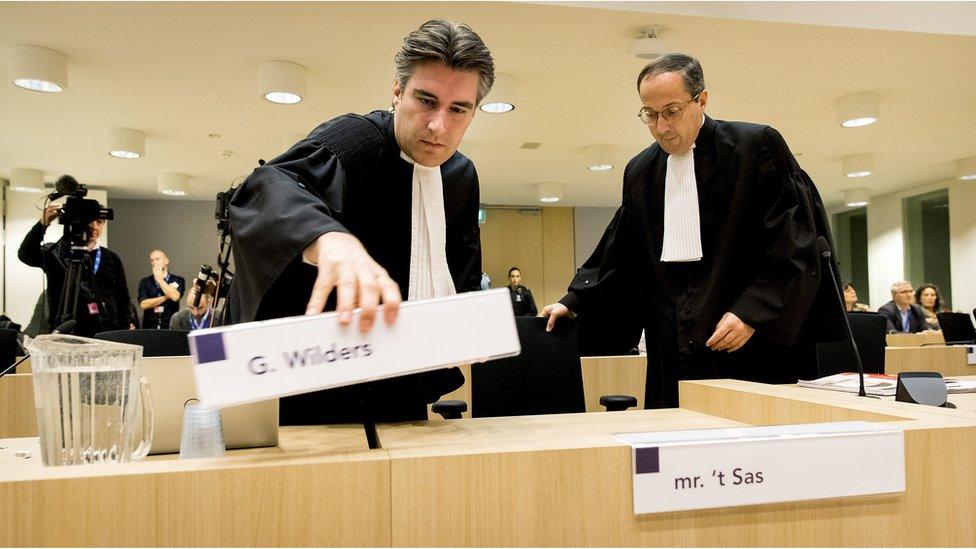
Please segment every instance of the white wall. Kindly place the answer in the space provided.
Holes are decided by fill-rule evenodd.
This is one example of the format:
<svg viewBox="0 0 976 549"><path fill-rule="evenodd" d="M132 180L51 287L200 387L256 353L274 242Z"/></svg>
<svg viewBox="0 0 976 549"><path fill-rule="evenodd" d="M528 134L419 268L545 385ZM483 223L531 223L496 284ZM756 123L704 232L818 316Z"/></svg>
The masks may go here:
<svg viewBox="0 0 976 549"><path fill-rule="evenodd" d="M961 181L955 180L949 186L950 246L952 281L952 306L954 310L971 313L976 304L976 181Z"/></svg>
<svg viewBox="0 0 976 549"><path fill-rule="evenodd" d="M20 244L32 226L39 220L44 198L44 195L12 191L8 187L4 206L5 228L3 239L4 250L3 257L4 274L3 285L4 302L3 307L5 314L24 328L28 325L37 300L46 282L44 275L40 268L29 267L18 260L17 254ZM62 234L62 228L56 221L48 229L45 236L45 242L55 242ZM91 190L88 194L88 198L97 200L107 207L108 204L107 192L98 190ZM110 222L99 239L100 245L107 246Z"/></svg>
<svg viewBox="0 0 976 549"><path fill-rule="evenodd" d="M575 253L575 267L579 267L593 252L617 209L617 208L576 207L574 211Z"/></svg>

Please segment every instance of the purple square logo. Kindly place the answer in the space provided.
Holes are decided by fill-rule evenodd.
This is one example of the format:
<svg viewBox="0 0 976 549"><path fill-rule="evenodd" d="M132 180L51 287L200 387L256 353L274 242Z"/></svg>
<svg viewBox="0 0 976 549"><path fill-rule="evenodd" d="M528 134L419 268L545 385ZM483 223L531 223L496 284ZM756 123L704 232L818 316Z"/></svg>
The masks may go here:
<svg viewBox="0 0 976 549"><path fill-rule="evenodd" d="M659 473L659 447L636 448L636 474Z"/></svg>
<svg viewBox="0 0 976 549"><path fill-rule="evenodd" d="M226 359L226 354L222 334L220 333L212 333L210 334L202 334L193 338L198 364L222 361Z"/></svg>

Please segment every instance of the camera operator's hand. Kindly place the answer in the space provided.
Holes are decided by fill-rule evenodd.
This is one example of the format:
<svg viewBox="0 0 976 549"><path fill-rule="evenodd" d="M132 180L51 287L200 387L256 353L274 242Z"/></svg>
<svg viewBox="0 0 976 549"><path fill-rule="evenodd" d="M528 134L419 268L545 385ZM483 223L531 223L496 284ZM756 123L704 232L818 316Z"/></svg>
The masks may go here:
<svg viewBox="0 0 976 549"><path fill-rule="evenodd" d="M348 233L332 232L321 235L302 252L304 262L317 265L318 273L306 310L307 315L322 313L328 297L335 287L337 291L337 308L340 324L349 324L352 320L352 310L358 305L361 309L359 328L364 332L370 330L375 319L376 309L381 300L385 306L384 316L387 324L395 321L401 300L399 287L389 276L387 272L370 257L358 239Z"/></svg>
<svg viewBox="0 0 976 549"><path fill-rule="evenodd" d="M41 215L40 222L45 227L49 226L52 221L56 219L59 214L60 210L60 205L48 205L43 211Z"/></svg>

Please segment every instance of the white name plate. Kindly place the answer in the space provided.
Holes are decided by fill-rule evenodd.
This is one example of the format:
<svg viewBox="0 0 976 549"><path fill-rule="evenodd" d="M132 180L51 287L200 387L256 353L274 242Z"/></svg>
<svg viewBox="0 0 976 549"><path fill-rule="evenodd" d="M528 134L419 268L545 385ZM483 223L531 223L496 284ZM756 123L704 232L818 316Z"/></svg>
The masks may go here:
<svg viewBox="0 0 976 549"><path fill-rule="evenodd" d="M970 345L966 347L967 353L967 365L976 365L976 346Z"/></svg>
<svg viewBox="0 0 976 549"><path fill-rule="evenodd" d="M905 490L904 440L902 430L885 424L856 421L835 423L623 434L616 436L633 446L633 482L634 514L641 514L901 492Z"/></svg>
<svg viewBox="0 0 976 549"><path fill-rule="evenodd" d="M453 365L515 355L521 351L508 290L497 289L423 301L403 302L394 325L387 325L380 310L372 330L364 334L358 330L358 309L350 326L339 326L337 313L285 318L195 331L189 334L190 348L196 362L194 373L199 399L207 406L222 407L432 370Z"/></svg>

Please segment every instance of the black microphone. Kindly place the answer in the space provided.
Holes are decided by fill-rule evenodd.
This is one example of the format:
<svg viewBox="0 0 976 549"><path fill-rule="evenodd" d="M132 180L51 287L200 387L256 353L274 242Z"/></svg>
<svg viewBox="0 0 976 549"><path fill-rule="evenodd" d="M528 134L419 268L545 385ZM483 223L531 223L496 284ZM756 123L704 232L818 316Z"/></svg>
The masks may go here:
<svg viewBox="0 0 976 549"><path fill-rule="evenodd" d="M58 326L52 331L52 334L71 334L77 325L77 321L73 319L69 319Z"/></svg>
<svg viewBox="0 0 976 549"><path fill-rule="evenodd" d="M194 280L194 284L197 288L192 305L193 307L198 308L200 305L202 294L206 292L206 285L213 274L213 269L208 265L202 265L200 270Z"/></svg>
<svg viewBox="0 0 976 549"><path fill-rule="evenodd" d="M61 176L55 183L55 191L48 196L48 199L53 201L63 196L72 195L78 192L80 185L74 177L66 174Z"/></svg>
<svg viewBox="0 0 976 549"><path fill-rule="evenodd" d="M830 273L833 284L833 288L838 296L847 336L853 350L855 362L859 376L859 389L858 396L866 397L863 366L861 360L848 318L844 300L837 277L834 271L830 247L826 238L822 236L817 236L817 246L819 254L826 264L826 268Z"/></svg>

